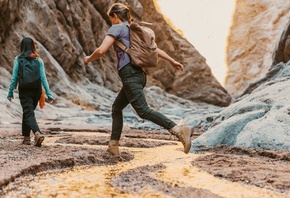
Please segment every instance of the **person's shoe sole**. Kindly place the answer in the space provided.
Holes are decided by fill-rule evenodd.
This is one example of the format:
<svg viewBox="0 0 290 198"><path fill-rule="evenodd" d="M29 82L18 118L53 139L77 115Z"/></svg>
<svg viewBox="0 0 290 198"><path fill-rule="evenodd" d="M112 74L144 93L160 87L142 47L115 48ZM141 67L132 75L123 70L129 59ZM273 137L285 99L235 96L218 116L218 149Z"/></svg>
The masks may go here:
<svg viewBox="0 0 290 198"><path fill-rule="evenodd" d="M41 147L41 145L45 138L43 137L45 136L41 136L37 138L36 141L35 146L40 147Z"/></svg>
<svg viewBox="0 0 290 198"><path fill-rule="evenodd" d="M184 153L187 154L189 153L191 146L191 128L187 126L183 126L181 130L182 130L182 132L184 139L185 143L184 148Z"/></svg>

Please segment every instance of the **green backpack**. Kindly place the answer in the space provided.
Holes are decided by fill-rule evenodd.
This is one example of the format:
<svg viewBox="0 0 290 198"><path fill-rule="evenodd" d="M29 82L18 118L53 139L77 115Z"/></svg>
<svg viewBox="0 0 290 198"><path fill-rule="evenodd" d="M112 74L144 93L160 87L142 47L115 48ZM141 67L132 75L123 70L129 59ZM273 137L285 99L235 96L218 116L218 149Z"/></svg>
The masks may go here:
<svg viewBox="0 0 290 198"><path fill-rule="evenodd" d="M19 58L19 69L18 73L19 87L22 88L39 88L41 87L40 72L40 68L39 61L35 58L21 58L23 57Z"/></svg>

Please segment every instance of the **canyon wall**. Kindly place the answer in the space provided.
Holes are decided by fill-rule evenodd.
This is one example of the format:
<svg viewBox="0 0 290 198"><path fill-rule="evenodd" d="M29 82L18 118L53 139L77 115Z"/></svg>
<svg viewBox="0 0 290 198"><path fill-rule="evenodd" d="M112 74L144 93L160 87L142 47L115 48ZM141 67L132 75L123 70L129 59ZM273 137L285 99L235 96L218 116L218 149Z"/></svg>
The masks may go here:
<svg viewBox="0 0 290 198"><path fill-rule="evenodd" d="M32 1L20 0L2 0L0 4L0 11L1 15L0 24L0 89L8 90L14 59L20 52L20 41L25 36L30 36L36 41L38 50L45 63L46 72L51 89L55 97L63 97L77 104L81 103L94 104L99 103L96 99L102 91L96 92L94 85L114 92L119 91L121 84L116 69L116 58L112 47L101 59L84 66L83 61L84 57L92 53L101 43L110 25L106 12L114 1L110 0L105 1L101 0L36 0ZM118 1L129 5L133 16L138 21L147 21L155 24L151 27L155 32L157 45L178 61L185 65L185 71L176 73L169 63L160 59L158 67L148 71L148 81L147 86L156 85L168 92L183 98L198 102L202 102L222 106L228 106L231 101L231 97L215 78L212 73L204 58L188 41L173 30L165 21L163 17L155 8L153 0L129 0L125 1ZM98 109L98 105L90 105L94 109Z"/></svg>
<svg viewBox="0 0 290 198"><path fill-rule="evenodd" d="M289 55L289 38L287 41L287 37L290 31L286 32L290 16L290 0L284 0L275 1L269 0L237 0L234 12L232 25L230 30L228 39L227 56L228 72L226 78L225 88L234 97L242 94L247 87L252 83L264 77L272 65L282 62L286 63L289 58L283 59L282 56L284 57L285 46L287 46L286 51L288 50L288 57ZM284 40L280 41L283 31L287 33L284 36ZM277 58L279 53L281 58Z"/></svg>

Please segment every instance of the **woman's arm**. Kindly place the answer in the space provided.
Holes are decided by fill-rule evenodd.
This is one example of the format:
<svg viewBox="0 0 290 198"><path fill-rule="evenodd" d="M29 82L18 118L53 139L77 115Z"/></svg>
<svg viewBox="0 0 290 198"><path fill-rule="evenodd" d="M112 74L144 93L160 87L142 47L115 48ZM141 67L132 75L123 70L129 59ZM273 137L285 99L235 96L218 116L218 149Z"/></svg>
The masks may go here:
<svg viewBox="0 0 290 198"><path fill-rule="evenodd" d="M19 65L19 61L17 57L14 59L13 70L11 80L10 87L8 93L7 99L11 101L14 98L13 93L14 89L16 88L18 76Z"/></svg>
<svg viewBox="0 0 290 198"><path fill-rule="evenodd" d="M164 59L170 62L172 66L176 68L178 70L179 70L183 71L184 67L182 64L176 61L165 52L162 50L158 48L157 51L158 51L158 55L159 57Z"/></svg>
<svg viewBox="0 0 290 198"><path fill-rule="evenodd" d="M109 48L113 43L114 43L115 39L113 36L107 35L104 39L102 43L90 56L86 56L84 60L84 64L88 64L90 62L100 58Z"/></svg>

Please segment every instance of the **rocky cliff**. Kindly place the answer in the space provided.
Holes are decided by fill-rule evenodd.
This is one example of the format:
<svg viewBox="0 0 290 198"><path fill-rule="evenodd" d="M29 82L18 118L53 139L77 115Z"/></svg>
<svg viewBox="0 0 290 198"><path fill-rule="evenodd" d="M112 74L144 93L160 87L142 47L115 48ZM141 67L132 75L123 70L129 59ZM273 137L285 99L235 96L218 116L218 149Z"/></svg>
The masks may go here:
<svg viewBox="0 0 290 198"><path fill-rule="evenodd" d="M116 71L116 58L112 48L101 59L86 66L82 63L84 56L93 52L101 43L110 25L106 12L111 4L116 1L110 0L105 1L99 0L36 0L32 1L20 0L1 0L0 5L0 41L1 45L0 54L0 81L1 89L6 91L9 86L10 77L14 57L20 53L19 44L23 36L30 36L36 41L39 52L44 61L49 84L55 97L62 97L75 103L89 106L94 109L109 108L111 104L100 105L99 98L112 96L101 95L105 90L116 92L120 89L121 84ZM185 39L178 34L166 23L161 14L156 11L153 0L129 0L124 2L130 6L134 18L138 21L146 21L155 23L152 28L156 34L156 42L160 48L185 65L185 72L176 73L169 63L160 60L158 68L148 71L148 86L157 85L166 91L189 100L223 106L230 105L231 97L227 92L218 82L212 74L210 69L205 62L205 58Z"/></svg>
<svg viewBox="0 0 290 198"><path fill-rule="evenodd" d="M287 28L290 15L290 0L284 0L274 1L268 0L237 0L233 18L232 26L229 35L228 40L227 55L228 71L226 79L225 87L230 94L235 97L239 95L252 83L264 77L273 64L274 65L281 61L285 63L289 60L289 40L287 37L289 34L289 27ZM284 29L285 34L281 37ZM276 50L274 48L280 43Z"/></svg>
<svg viewBox="0 0 290 198"><path fill-rule="evenodd" d="M212 124L205 133L194 140L192 144L191 152L199 151L203 146L212 147L223 144L232 147L277 150L285 150L290 151L289 136L289 100L290 94L289 90L290 68L290 14L289 10L290 6L290 1L267 1L269 0L258 1L238 0L236 6L233 22L229 38L228 51L229 72L227 77L226 86L227 90L234 96L234 100L230 106L225 108L214 117Z"/></svg>

